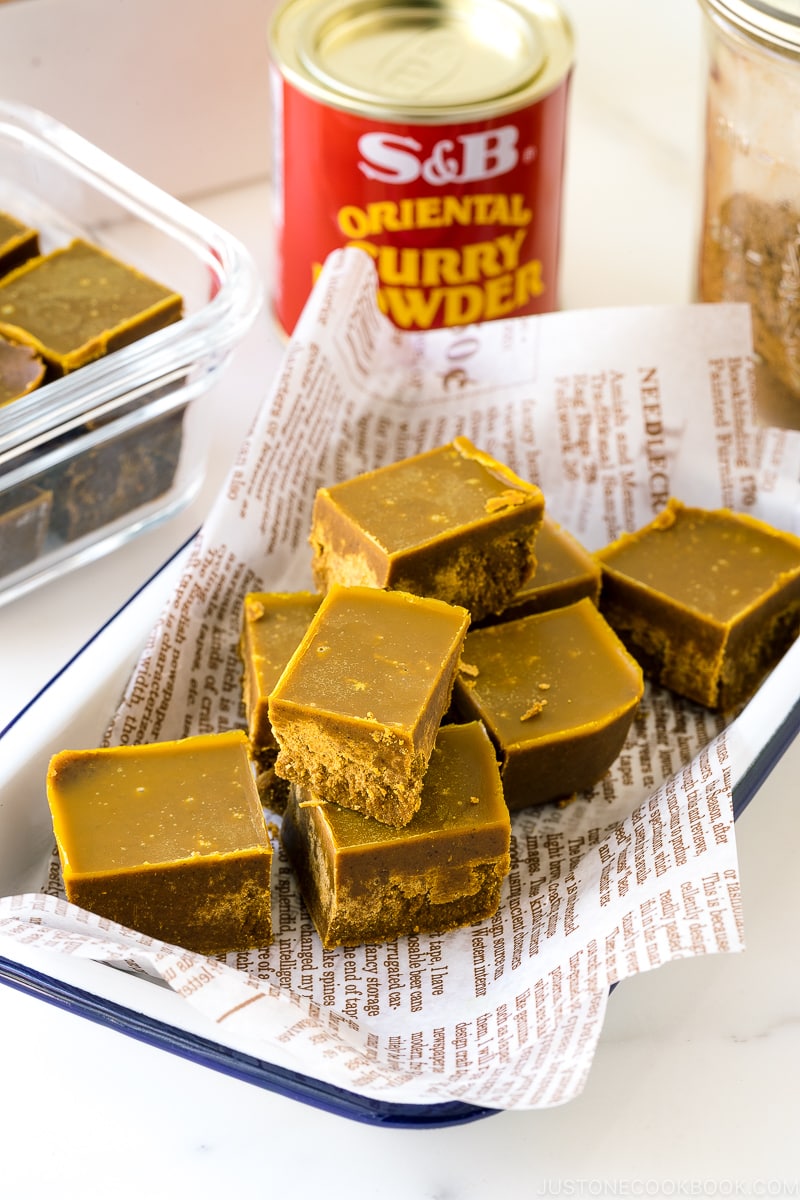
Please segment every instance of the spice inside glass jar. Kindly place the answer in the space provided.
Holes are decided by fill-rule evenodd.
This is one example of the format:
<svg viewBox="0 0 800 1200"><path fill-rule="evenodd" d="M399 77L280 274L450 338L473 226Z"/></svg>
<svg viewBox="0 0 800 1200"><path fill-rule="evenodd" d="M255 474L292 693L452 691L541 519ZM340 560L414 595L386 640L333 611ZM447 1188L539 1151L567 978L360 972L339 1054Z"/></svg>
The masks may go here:
<svg viewBox="0 0 800 1200"><path fill-rule="evenodd" d="M767 422L800 429L800 0L699 0L704 16L707 65L704 189L697 286L698 299L705 301L743 301L751 304L756 365L756 396L761 415Z"/></svg>

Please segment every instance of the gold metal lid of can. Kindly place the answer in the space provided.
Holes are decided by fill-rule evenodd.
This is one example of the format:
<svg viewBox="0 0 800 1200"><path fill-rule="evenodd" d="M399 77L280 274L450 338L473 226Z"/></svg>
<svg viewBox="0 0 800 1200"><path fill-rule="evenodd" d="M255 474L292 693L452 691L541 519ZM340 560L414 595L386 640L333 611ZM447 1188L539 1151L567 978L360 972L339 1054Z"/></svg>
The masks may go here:
<svg viewBox="0 0 800 1200"><path fill-rule="evenodd" d="M273 18L270 40L273 58L279 70L299 88L331 106L392 120L433 121L501 113L544 96L564 78L572 63L573 37L567 18L553 0L284 0Z"/></svg>

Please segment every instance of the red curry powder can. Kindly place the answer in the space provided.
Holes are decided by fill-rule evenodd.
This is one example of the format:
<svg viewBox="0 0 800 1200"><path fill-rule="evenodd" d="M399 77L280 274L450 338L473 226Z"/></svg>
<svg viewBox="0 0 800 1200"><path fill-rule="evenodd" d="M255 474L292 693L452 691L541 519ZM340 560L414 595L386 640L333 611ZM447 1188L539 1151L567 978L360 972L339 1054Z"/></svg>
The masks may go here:
<svg viewBox="0 0 800 1200"><path fill-rule="evenodd" d="M556 309L568 91L575 45L569 20L553 0L284 0L275 13L270 28L276 255L273 303L278 322L290 334L328 253L347 244L362 247L375 260L380 307L399 328L422 331Z"/></svg>

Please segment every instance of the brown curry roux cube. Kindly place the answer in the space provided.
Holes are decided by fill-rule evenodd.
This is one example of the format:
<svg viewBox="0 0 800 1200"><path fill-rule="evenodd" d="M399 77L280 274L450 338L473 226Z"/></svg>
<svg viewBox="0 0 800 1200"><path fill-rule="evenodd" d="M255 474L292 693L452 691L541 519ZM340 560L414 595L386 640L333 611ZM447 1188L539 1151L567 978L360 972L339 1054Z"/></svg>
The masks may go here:
<svg viewBox="0 0 800 1200"><path fill-rule="evenodd" d="M474 621L504 607L535 569L535 542L544 514L544 494L462 436L448 444L319 490L315 499L310 540L313 550L312 566L318 588L324 592L333 582L395 589L419 595L432 596L469 609Z"/></svg>
<svg viewBox="0 0 800 1200"><path fill-rule="evenodd" d="M568 797L591 788L605 774L621 751L643 694L643 675L639 666L588 597L572 605L469 632L466 640L461 668L454 690L454 708L463 718L483 720L497 749L506 802L512 810Z"/></svg>
<svg viewBox="0 0 800 1200"><path fill-rule="evenodd" d="M52 503L52 493L33 484L26 483L17 485L0 493L0 576L6 575L38 558L42 551L47 533Z"/></svg>
<svg viewBox="0 0 800 1200"><path fill-rule="evenodd" d="M286 781L275 775L274 766L278 748L269 719L268 705L269 695L299 644L322 600L321 595L305 591L288 593L250 592L244 598L238 651L243 663L243 695L251 755L258 768L258 784L262 800L278 812L283 811L288 797L288 786Z"/></svg>
<svg viewBox="0 0 800 1200"><path fill-rule="evenodd" d="M31 346L19 345L0 336L0 407L24 396L36 389L42 383L44 376L44 365Z"/></svg>
<svg viewBox="0 0 800 1200"><path fill-rule="evenodd" d="M800 633L800 539L745 514L686 506L674 498L650 524L635 532L625 533L597 554L603 571L601 609L648 674L664 686L711 709L732 710L745 701Z"/></svg>
<svg viewBox="0 0 800 1200"><path fill-rule="evenodd" d="M505 803L494 749L481 723L441 727L427 770L420 809L405 827L396 830L358 813L317 799L310 794L294 788L282 824L281 841L297 874L304 900L325 947L381 942L414 932L442 932L493 916L499 906L502 883L510 868L510 815Z"/></svg>
<svg viewBox="0 0 800 1200"><path fill-rule="evenodd" d="M39 236L37 231L6 212L0 212L0 276L4 275L30 258L39 254Z"/></svg>
<svg viewBox="0 0 800 1200"><path fill-rule="evenodd" d="M97 444L82 448L81 440L89 430L99 428L95 425L85 427L80 433L65 436L74 452L62 462L41 474L41 481L53 492L52 531L69 543L106 526L163 495L174 484L183 444L183 424L186 408L182 408L164 413Z"/></svg>
<svg viewBox="0 0 800 1200"><path fill-rule="evenodd" d="M433 598L361 586L346 587L335 584L323 599L304 636L269 696L268 716L280 750L275 765L276 774L320 796L394 826L405 825L419 808L423 779L441 719L448 706L469 617L466 610Z"/></svg>
<svg viewBox="0 0 800 1200"><path fill-rule="evenodd" d="M601 585L601 568L596 558L567 530L546 514L536 541L536 568L534 574L518 591L502 611L487 618L485 623L495 623L565 606L585 597L598 605Z"/></svg>
<svg viewBox="0 0 800 1200"><path fill-rule="evenodd" d="M31 259L0 279L0 332L11 340L32 346L45 362L50 376L61 376L180 319L183 311L181 296L94 245L77 238L68 245Z"/></svg>
<svg viewBox="0 0 800 1200"><path fill-rule="evenodd" d="M270 877L272 851L242 730L168 742L60 752L50 760L47 787L67 898L79 906L151 936L201 953L216 954L268 944L272 937Z"/></svg>

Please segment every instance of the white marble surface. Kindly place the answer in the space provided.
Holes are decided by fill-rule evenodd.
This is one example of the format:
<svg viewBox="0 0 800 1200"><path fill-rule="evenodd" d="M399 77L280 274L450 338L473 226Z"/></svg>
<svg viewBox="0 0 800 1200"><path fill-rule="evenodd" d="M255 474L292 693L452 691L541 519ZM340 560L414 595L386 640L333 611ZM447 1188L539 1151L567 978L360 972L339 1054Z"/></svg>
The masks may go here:
<svg viewBox="0 0 800 1200"><path fill-rule="evenodd" d="M748 949L743 954L687 961L626 982L614 994L591 1076L583 1096L567 1106L543 1112L502 1114L462 1127L417 1132L378 1129L337 1118L187 1062L0 986L0 1196L35 1200L50 1192L66 1198L256 1195L399 1200L479 1200L499 1194L521 1200L539 1196L795 1196L800 1194L800 1157L795 1136L800 1118L800 962L796 923L800 890L794 858L800 839L800 810L796 802L800 744L794 744L737 825ZM571 0L580 45L571 109L562 284L564 307L689 300L700 118L699 21L693 0ZM114 555L64 578L58 597L35 593L0 610L0 728L204 516L261 397L279 345L265 310L219 390L213 458L206 486L187 512ZM193 202L244 240L269 278L269 186L258 183Z"/></svg>

